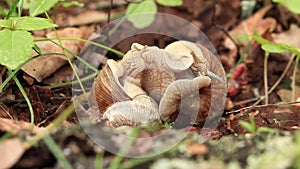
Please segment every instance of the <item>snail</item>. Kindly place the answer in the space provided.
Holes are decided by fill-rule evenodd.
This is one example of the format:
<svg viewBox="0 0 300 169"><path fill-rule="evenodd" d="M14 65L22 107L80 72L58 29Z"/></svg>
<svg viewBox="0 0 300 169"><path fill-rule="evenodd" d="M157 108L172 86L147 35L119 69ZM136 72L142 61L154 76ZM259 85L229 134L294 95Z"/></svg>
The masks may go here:
<svg viewBox="0 0 300 169"><path fill-rule="evenodd" d="M218 58L202 45L186 41L176 41L161 49L155 46L150 46L133 43L130 50L124 56L122 60L116 61L109 59L95 79L92 92L98 107L103 116L111 127L128 126L135 126L141 124L148 123L154 120L169 120L174 114L179 112L182 107L182 98L187 97L193 98L187 104L191 109L185 110L189 112L196 108L196 117L195 122L204 122L210 111L211 105L220 106L212 101L224 100L225 86L225 74L222 66Z"/></svg>

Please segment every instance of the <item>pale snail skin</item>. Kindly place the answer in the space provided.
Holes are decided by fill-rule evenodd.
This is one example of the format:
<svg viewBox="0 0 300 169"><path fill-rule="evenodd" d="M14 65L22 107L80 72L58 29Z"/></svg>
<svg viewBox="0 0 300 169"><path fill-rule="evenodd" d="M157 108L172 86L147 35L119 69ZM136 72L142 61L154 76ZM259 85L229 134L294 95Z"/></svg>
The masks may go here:
<svg viewBox="0 0 300 169"><path fill-rule="evenodd" d="M174 112L178 111L181 98L188 95L199 91L200 89L204 91L211 85L212 79L219 81L220 83L224 83L224 79L221 78L220 74L216 74L209 70L212 66L208 59L213 56L206 48L199 46L194 43L186 41L177 41L170 44L163 49L153 46L144 46L137 43L133 43L130 50L126 53L122 60L117 62L113 60L109 59L104 67L95 79L93 90L100 112L103 113L103 118L106 119L109 125L114 127L125 126L135 126L141 124L150 122L154 120L167 120ZM201 114L198 118L203 118L207 116L207 106L210 105L210 98L201 99L199 111ZM177 79L178 75L184 75L188 72L192 72L195 74L194 78L184 79ZM203 56L208 54L212 56Z"/></svg>

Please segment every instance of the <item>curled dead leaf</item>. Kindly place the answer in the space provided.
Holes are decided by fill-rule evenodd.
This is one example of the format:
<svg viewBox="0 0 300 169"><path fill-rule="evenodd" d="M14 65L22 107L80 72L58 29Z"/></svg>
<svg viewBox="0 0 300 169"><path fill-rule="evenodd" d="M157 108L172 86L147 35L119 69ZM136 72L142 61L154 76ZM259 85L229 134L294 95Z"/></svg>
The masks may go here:
<svg viewBox="0 0 300 169"><path fill-rule="evenodd" d="M12 167L21 157L25 151L24 145L22 143L19 138L10 138L0 143L0 153L1 151L0 160L0 168L3 169L7 169Z"/></svg>

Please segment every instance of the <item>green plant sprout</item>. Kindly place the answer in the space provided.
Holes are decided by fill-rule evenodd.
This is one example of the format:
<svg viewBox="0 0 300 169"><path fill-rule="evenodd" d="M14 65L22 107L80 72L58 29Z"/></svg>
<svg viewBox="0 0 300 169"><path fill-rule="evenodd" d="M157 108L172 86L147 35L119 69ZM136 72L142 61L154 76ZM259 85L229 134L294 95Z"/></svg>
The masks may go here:
<svg viewBox="0 0 300 169"><path fill-rule="evenodd" d="M294 46L281 43L273 43L267 40L262 37L256 32L255 32L253 37L252 38L261 44L261 48L266 52L265 59L265 64L263 65L266 65L266 61L270 53L281 53L288 52L292 54L296 55L296 59L295 64L293 71L292 80L292 102L296 100L296 90L295 92L296 86L296 75L298 68L300 57L300 49ZM265 92L267 99L268 92ZM267 77L266 72L264 72L265 74L265 78ZM266 83L265 88L267 88L267 84Z"/></svg>
<svg viewBox="0 0 300 169"><path fill-rule="evenodd" d="M260 133L261 132L270 132L274 131L273 129L265 127L261 127L257 128L256 125L255 121L253 116L249 116L249 122L244 121L240 120L238 122L246 131L252 134L255 134L256 132Z"/></svg>

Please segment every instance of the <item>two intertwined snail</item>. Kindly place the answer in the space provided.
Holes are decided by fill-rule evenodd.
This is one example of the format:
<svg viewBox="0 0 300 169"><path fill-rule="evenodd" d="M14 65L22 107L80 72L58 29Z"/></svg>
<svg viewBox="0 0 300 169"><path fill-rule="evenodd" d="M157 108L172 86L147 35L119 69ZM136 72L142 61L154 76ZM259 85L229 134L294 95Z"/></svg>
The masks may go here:
<svg viewBox="0 0 300 169"><path fill-rule="evenodd" d="M100 111L111 126L115 127L124 126L134 126L154 120L169 120L173 114L180 112L184 107L186 113L196 113L195 117L194 122L204 122L206 117L210 114L213 115L218 110L217 106L221 106L226 93L225 76L224 70L218 58L202 45L186 41L177 41L170 44L163 49L153 46L144 46L137 43L133 43L130 50L126 53L122 60L116 61L109 59L94 81L93 92ZM183 98L191 98L184 103Z"/></svg>

